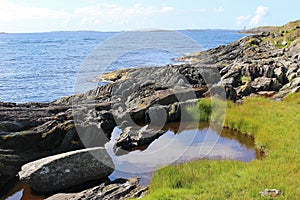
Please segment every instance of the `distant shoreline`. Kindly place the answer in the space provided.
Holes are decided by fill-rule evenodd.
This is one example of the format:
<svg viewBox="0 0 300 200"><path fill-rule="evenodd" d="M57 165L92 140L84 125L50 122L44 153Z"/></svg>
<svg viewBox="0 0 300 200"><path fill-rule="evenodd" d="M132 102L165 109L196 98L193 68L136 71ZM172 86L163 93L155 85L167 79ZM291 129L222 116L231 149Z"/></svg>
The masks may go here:
<svg viewBox="0 0 300 200"><path fill-rule="evenodd" d="M259 27L255 28L242 30L237 33L246 34L258 34L262 32L269 32L279 27L275 26L262 26L264 27Z"/></svg>
<svg viewBox="0 0 300 200"><path fill-rule="evenodd" d="M111 33L130 32L136 32L140 31L141 32L146 31L144 32L153 31L151 32L158 31L234 31L238 33L242 33L243 30L237 29L200 29L202 28L196 29L190 29L186 28L188 29L175 30L167 29L166 30L162 29L157 30L153 29L154 30L148 29L150 30L145 29L129 30L109 31L105 31L87 30L72 30L58 31L54 31L36 32L0 32L0 34L35 34L52 33L68 33L85 32L104 33Z"/></svg>

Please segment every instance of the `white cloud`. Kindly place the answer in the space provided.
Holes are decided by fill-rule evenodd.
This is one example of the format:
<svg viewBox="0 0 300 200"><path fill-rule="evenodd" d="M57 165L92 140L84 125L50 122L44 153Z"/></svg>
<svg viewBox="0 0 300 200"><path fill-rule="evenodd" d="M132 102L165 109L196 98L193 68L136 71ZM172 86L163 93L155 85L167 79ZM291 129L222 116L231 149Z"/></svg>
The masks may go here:
<svg viewBox="0 0 300 200"><path fill-rule="evenodd" d="M223 13L224 12L224 8L221 6L217 8L213 8L213 12L218 13Z"/></svg>
<svg viewBox="0 0 300 200"><path fill-rule="evenodd" d="M165 6L160 10L163 12L171 12L175 9L174 8L169 6Z"/></svg>
<svg viewBox="0 0 300 200"><path fill-rule="evenodd" d="M206 14L211 13L223 13L224 11L224 9L221 5L220 7L210 8L201 8L191 9L181 10L181 12L186 13L199 13L203 14L208 13Z"/></svg>
<svg viewBox="0 0 300 200"><path fill-rule="evenodd" d="M16 3L13 3L8 0L0 0L0 31L17 32L22 32L21 28L33 31L43 31L51 29L57 30L66 29L89 29L98 30L107 29L111 30L116 29L137 28L133 25L142 24L146 24L147 20L151 20L153 17L167 14L174 11L173 7L165 5L161 6L145 6L139 3L130 6L122 6L111 3L99 3L99 1L89 0L89 5L82 7L75 8L74 10L68 12L54 9L21 5Z"/></svg>
<svg viewBox="0 0 300 200"><path fill-rule="evenodd" d="M267 16L269 10L270 9L264 6L258 6L256 9L255 14L254 16L248 15L243 16L239 16L236 18L236 22L238 26L255 26L259 25L264 18L265 17Z"/></svg>
<svg viewBox="0 0 300 200"><path fill-rule="evenodd" d="M237 24L240 26L246 26L249 22L250 18L251 20L251 15L246 15L248 16L238 16L237 19Z"/></svg>
<svg viewBox="0 0 300 200"><path fill-rule="evenodd" d="M81 26L84 27L96 25L101 25L101 23L106 24L124 26L124 27L129 24L146 24L143 22L153 16L162 15L173 11L175 8L168 6L157 7L149 6L144 6L140 4L135 4L130 7L124 7L113 4L96 3L98 4L91 5L86 7L77 8L74 13L75 16L82 18L81 22Z"/></svg>
<svg viewBox="0 0 300 200"><path fill-rule="evenodd" d="M65 12L53 10L46 8L31 7L18 5L19 4L12 3L6 0L0 0L0 21L4 22L28 19L45 18L66 18L71 16L71 14Z"/></svg>
<svg viewBox="0 0 300 200"><path fill-rule="evenodd" d="M263 6L258 6L260 7L257 7L255 14L255 16L251 19L250 24L251 25L255 26L259 24L263 18L267 15L269 9L268 8Z"/></svg>

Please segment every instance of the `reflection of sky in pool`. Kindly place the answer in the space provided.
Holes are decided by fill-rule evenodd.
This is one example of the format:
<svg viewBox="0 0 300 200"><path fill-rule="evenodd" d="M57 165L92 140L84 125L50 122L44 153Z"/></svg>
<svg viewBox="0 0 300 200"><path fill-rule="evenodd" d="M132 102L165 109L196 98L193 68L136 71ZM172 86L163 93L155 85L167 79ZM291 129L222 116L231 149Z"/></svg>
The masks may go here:
<svg viewBox="0 0 300 200"><path fill-rule="evenodd" d="M182 132L177 130L177 125L174 127L170 126L170 130L149 145L148 148L142 151L138 150L130 152L127 154L119 156L114 155L113 150L113 146L121 131L120 129L115 128L110 142L106 144L106 148L113 159L116 169L110 176L110 179L123 178L127 178L137 176L141 178L140 182L143 185L147 185L152 175L153 171L165 165L204 158L213 159L226 159L246 161L247 162L256 158L256 152L254 148L254 144L252 140L248 138L244 138L241 134L234 134L234 131L227 129L223 129L221 136L214 129L209 127L205 124L203 124L197 129L198 126L188 124L181 127ZM19 183L11 190L9 200L38 200L43 199L43 197L34 195L27 185Z"/></svg>
<svg viewBox="0 0 300 200"><path fill-rule="evenodd" d="M192 160L204 158L215 159L225 159L246 161L246 162L256 158L255 148L250 148L236 140L220 136L219 134L212 129L207 127L200 130L185 130L177 134L175 134L171 131L166 132L163 136L156 140L145 150L141 151L139 150L133 151L125 155L119 156L115 156L112 149L115 140L113 139L106 146L110 155L112 156L116 169L114 173L109 177L113 179L121 177L128 178L136 175L141 177L141 184L147 184L153 171L158 168L165 165ZM113 138L120 134L120 130L115 129Z"/></svg>

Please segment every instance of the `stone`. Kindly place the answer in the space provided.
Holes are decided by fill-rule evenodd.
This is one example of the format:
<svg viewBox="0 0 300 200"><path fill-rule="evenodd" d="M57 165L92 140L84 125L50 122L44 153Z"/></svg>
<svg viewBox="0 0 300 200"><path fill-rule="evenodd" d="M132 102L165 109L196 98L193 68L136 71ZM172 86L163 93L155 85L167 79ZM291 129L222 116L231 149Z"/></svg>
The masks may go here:
<svg viewBox="0 0 300 200"><path fill-rule="evenodd" d="M111 158L103 147L97 147L95 148L85 149L74 151L69 152L48 157L28 163L22 166L21 170L19 173L19 179L28 185L34 190L38 192L42 192L46 193L61 190L84 183L91 180L99 179L107 177L112 173L114 169L114 165Z"/></svg>
<svg viewBox="0 0 300 200"><path fill-rule="evenodd" d="M268 97L266 98L271 97L277 93L274 91L261 91L259 92L258 93L259 96Z"/></svg>
<svg viewBox="0 0 300 200"><path fill-rule="evenodd" d="M291 73L288 77L288 79L290 82L294 80L293 79L297 78L297 73L295 72L296 73Z"/></svg>
<svg viewBox="0 0 300 200"><path fill-rule="evenodd" d="M44 200L80 200L84 199L95 200L101 199L102 200L121 200L133 198L141 198L146 194L148 190L148 186L141 186L139 185L139 181L137 177L132 177L134 178L124 179L118 179L114 181L106 181L102 183L98 186L93 187L77 193L59 193L49 197Z"/></svg>
<svg viewBox="0 0 300 200"><path fill-rule="evenodd" d="M266 189L258 193L263 197L279 197L277 196L282 195L282 192L280 190L276 189Z"/></svg>
<svg viewBox="0 0 300 200"><path fill-rule="evenodd" d="M235 79L232 77L225 79L222 80L222 85L237 85L235 83Z"/></svg>
<svg viewBox="0 0 300 200"><path fill-rule="evenodd" d="M120 147L124 150L130 151L139 148L146 147L154 141L154 140L158 138L166 132L165 130L158 130L150 128L145 128L147 129L142 128L138 129L135 127L128 127L123 130L123 131L120 137L117 141L115 145L116 147Z"/></svg>
<svg viewBox="0 0 300 200"><path fill-rule="evenodd" d="M295 66L290 67L287 72L286 75L288 77L292 74L298 72L296 71L300 68L299 67L294 65Z"/></svg>
<svg viewBox="0 0 300 200"><path fill-rule="evenodd" d="M238 88L237 89L237 95L241 98L245 96L248 96L252 93L256 91L254 90L256 89L252 88L251 83L251 81L248 82Z"/></svg>
<svg viewBox="0 0 300 200"><path fill-rule="evenodd" d="M105 110L110 110L111 108L111 104L109 103L100 103L95 105L95 109L98 111Z"/></svg>
<svg viewBox="0 0 300 200"><path fill-rule="evenodd" d="M258 78L257 78L251 83L251 87L253 87L257 92L260 91L278 91L282 86L276 78L272 78L260 77Z"/></svg>
<svg viewBox="0 0 300 200"><path fill-rule="evenodd" d="M16 132L21 131L24 127L21 123L14 121L0 121L0 130L7 132Z"/></svg>
<svg viewBox="0 0 300 200"><path fill-rule="evenodd" d="M286 84L288 81L286 74L287 70L285 67L278 67L280 68L276 68L274 71L274 73L278 81L282 84Z"/></svg>
<svg viewBox="0 0 300 200"><path fill-rule="evenodd" d="M281 45L286 46L288 44L285 40L281 42Z"/></svg>
<svg viewBox="0 0 300 200"><path fill-rule="evenodd" d="M272 78L274 74L274 72L272 68L268 65L265 65L263 66L264 72L263 76L268 78Z"/></svg>
<svg viewBox="0 0 300 200"><path fill-rule="evenodd" d="M226 94L226 98L233 101L236 101L237 97L237 94L235 89L231 86L226 86L225 88Z"/></svg>
<svg viewBox="0 0 300 200"><path fill-rule="evenodd" d="M162 127L167 122L168 116L167 109L168 111L168 106L153 106L148 109L146 113L148 120L146 121L150 122L151 125L156 125L156 127Z"/></svg>

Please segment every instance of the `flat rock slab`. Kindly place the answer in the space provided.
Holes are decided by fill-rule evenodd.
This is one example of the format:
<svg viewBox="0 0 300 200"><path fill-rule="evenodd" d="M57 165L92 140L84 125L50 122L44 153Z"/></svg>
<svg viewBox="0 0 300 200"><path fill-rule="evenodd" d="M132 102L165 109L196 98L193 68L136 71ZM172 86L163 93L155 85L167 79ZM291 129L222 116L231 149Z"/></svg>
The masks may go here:
<svg viewBox="0 0 300 200"><path fill-rule="evenodd" d="M47 198L46 200L83 200L81 199L98 200L100 199L105 200L120 200L132 198L139 198L143 197L148 190L148 187L139 185L139 182L137 177L132 177L134 178L126 179L121 179L111 182L102 183L101 185L88 189L78 193L59 193Z"/></svg>
<svg viewBox="0 0 300 200"><path fill-rule="evenodd" d="M87 182L87 181L99 179L107 177L112 173L114 169L114 165L111 158L103 147L98 147L94 148L86 149L81 150L73 151L48 157L28 163L28 164L23 165L21 170L19 173L19 177L21 181L29 185L33 189L38 192L51 192L61 190Z"/></svg>

